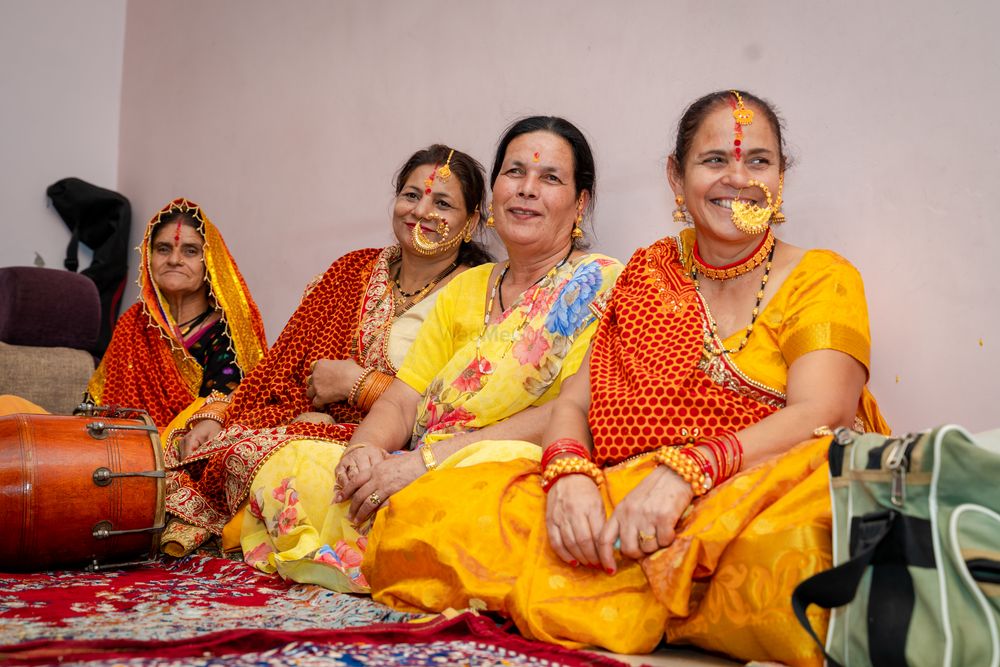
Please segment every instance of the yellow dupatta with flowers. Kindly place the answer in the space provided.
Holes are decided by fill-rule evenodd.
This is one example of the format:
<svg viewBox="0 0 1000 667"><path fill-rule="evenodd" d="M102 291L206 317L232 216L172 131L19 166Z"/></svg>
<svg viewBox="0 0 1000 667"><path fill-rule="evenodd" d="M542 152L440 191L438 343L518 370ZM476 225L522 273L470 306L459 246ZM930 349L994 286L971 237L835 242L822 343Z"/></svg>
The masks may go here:
<svg viewBox="0 0 1000 667"><path fill-rule="evenodd" d="M576 372L585 355L596 324L596 310L624 267L616 260L593 252L564 263L522 294L502 313L500 321L484 326L484 312L492 286L489 281L493 265L485 265L466 271L442 291L431 318L426 322L397 376L421 394L412 440L412 446L436 442L455 434L479 429L502 420L533 405L540 405L557 396L562 380Z"/></svg>
<svg viewBox="0 0 1000 667"><path fill-rule="evenodd" d="M145 409L159 427L164 427L199 396L204 370L184 346L180 333L152 276L150 250L152 231L164 216L175 211L191 213L198 222L198 231L204 240L205 279L209 290L209 299L217 304L231 340L237 363L244 376L260 361L267 347L261 316L237 266L218 230L198 205L184 198L178 198L171 202L149 220L140 249L139 301L127 310L118 321L110 345L88 385L88 393L96 403Z"/></svg>

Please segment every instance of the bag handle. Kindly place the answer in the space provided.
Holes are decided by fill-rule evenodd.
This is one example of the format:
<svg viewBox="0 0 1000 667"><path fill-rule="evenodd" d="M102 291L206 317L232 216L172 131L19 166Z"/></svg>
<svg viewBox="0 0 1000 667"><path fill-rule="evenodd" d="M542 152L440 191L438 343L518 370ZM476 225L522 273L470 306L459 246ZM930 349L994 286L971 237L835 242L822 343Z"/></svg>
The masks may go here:
<svg viewBox="0 0 1000 667"><path fill-rule="evenodd" d="M819 573L800 583L795 589L792 596L792 606L798 620L820 648L827 661L835 667L843 666L826 652L824 643L819 639L806 614L807 607L813 603L828 610L845 605L853 600L865 571L872 561L880 545L889 535L898 515L894 510L862 516L853 526L852 538L857 537L853 558L833 568Z"/></svg>

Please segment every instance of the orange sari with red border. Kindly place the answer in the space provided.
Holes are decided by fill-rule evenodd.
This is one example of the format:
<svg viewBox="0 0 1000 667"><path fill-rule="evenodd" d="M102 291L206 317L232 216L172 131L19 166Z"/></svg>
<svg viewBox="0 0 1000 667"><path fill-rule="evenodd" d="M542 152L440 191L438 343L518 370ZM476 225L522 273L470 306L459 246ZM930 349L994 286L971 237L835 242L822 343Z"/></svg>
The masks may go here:
<svg viewBox="0 0 1000 667"><path fill-rule="evenodd" d="M118 320L109 346L88 385L88 394L97 404L127 407L146 410L157 426L162 428L199 397L203 376L203 368L186 349L179 331L151 274L150 247L152 230L164 215L176 210L192 213L199 223L198 230L204 241L205 280L209 290L209 298L220 310L231 340L237 364L246 377L262 358L267 347L262 319L236 263L218 230L197 204L181 197L171 202L149 220L140 250L139 302L130 307Z"/></svg>
<svg viewBox="0 0 1000 667"><path fill-rule="evenodd" d="M188 523L218 535L243 504L254 476L269 456L289 441L303 438L341 442L349 439L364 413L344 402L330 404L325 410L335 421L334 425L292 421L304 412L319 411L306 396L305 381L313 362L322 359L352 359L361 365L394 375L396 371L384 350L395 306L389 280L389 265L401 254L397 245L384 249L364 249L352 252L335 261L316 284L309 288L268 354L233 394L222 433L184 462L177 460L176 440L187 431L179 429L167 435L166 459L168 468L167 511Z"/></svg>

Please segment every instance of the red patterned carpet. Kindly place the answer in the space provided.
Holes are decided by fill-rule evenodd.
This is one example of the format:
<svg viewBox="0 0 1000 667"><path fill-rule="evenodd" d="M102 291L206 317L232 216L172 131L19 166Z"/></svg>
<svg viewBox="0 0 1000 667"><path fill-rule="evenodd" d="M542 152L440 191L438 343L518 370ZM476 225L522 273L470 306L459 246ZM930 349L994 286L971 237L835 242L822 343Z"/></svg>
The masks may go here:
<svg viewBox="0 0 1000 667"><path fill-rule="evenodd" d="M452 619L441 618L415 623L419 617L394 611L363 597L339 594L315 586L291 585L274 576L262 574L241 563L203 555L106 573L56 572L22 575L0 575L0 664L173 665L509 665L623 665L617 661L584 652L568 651L525 639L501 629L491 619L467 613Z"/></svg>

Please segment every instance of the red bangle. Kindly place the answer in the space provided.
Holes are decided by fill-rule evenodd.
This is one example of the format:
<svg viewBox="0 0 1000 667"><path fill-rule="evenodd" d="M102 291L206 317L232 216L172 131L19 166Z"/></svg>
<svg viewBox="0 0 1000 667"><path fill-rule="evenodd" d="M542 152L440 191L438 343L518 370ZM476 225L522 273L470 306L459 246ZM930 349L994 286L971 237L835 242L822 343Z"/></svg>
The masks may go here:
<svg viewBox="0 0 1000 667"><path fill-rule="evenodd" d="M718 470L715 484L720 484L735 475L742 469L743 461L743 449L738 437L733 433L724 433L717 436L700 440L697 444L705 446L715 457Z"/></svg>
<svg viewBox="0 0 1000 667"><path fill-rule="evenodd" d="M704 454L693 446L686 446L681 449L681 452L693 460L699 467L704 475L708 478L712 480L712 488L718 483L718 476L715 472L710 462Z"/></svg>
<svg viewBox="0 0 1000 667"><path fill-rule="evenodd" d="M564 454L571 454L585 459L591 461L591 456L589 452L579 441L571 438L561 438L549 444L545 449L542 456L541 465L543 470L557 456Z"/></svg>

